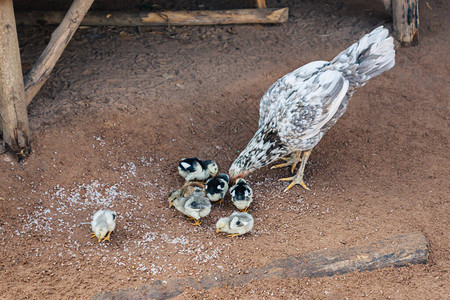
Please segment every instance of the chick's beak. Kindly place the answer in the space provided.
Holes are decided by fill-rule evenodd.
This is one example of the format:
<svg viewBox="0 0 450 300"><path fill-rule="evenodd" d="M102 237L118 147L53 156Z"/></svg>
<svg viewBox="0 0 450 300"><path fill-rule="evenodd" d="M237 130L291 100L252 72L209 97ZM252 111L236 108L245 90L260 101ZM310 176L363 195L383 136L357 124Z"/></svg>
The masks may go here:
<svg viewBox="0 0 450 300"><path fill-rule="evenodd" d="M169 208L170 208L174 205L173 204L171 201L169 204Z"/></svg>
<svg viewBox="0 0 450 300"><path fill-rule="evenodd" d="M216 233L220 233L221 232L220 229L216 229Z"/></svg>
<svg viewBox="0 0 450 300"><path fill-rule="evenodd" d="M101 243L102 239L100 238L98 238L98 242Z"/></svg>

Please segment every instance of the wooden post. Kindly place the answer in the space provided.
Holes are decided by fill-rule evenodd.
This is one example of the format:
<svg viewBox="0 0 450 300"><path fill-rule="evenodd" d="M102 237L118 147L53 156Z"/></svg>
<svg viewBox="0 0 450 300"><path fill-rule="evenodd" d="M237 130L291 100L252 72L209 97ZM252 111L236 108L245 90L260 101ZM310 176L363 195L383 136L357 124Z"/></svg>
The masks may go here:
<svg viewBox="0 0 450 300"><path fill-rule="evenodd" d="M384 6L387 11L391 14L392 14L392 0L380 0Z"/></svg>
<svg viewBox="0 0 450 300"><path fill-rule="evenodd" d="M267 0L257 0L257 7L260 8L267 8L266 1Z"/></svg>
<svg viewBox="0 0 450 300"><path fill-rule="evenodd" d="M65 15L57 29L53 32L49 43L31 70L27 75L25 79L25 84L26 104L28 105L48 78L56 63L86 14L93 2L93 0L74 0L71 6Z"/></svg>
<svg viewBox="0 0 450 300"><path fill-rule="evenodd" d="M12 152L18 156L19 160L28 156L30 149L31 136L29 127L24 88L19 47L12 0L0 0L0 129L2 130L3 140L6 145Z"/></svg>
<svg viewBox="0 0 450 300"><path fill-rule="evenodd" d="M404 46L408 46L418 42L419 34L419 11L418 4L419 0L392 0L392 9L394 30L396 37Z"/></svg>

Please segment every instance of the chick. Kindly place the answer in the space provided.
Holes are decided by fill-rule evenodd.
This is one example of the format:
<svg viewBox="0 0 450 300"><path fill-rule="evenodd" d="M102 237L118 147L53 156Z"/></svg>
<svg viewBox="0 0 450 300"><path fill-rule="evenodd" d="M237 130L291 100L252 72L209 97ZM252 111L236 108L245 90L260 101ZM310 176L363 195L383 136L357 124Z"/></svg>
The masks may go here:
<svg viewBox="0 0 450 300"><path fill-rule="evenodd" d="M215 176L218 171L218 167L215 161L207 160L203 161L195 157L191 158L186 158L182 159L182 160L178 166L178 170L180 175L188 181L196 180L200 180L200 181L208 179L211 176Z"/></svg>
<svg viewBox="0 0 450 300"><path fill-rule="evenodd" d="M234 186L231 187L230 192L232 198L231 199L233 203L238 209L244 211L242 212L247 212L248 207L249 207L253 200L252 198L253 194L252 190L246 181L245 179L239 178L236 182Z"/></svg>
<svg viewBox="0 0 450 300"><path fill-rule="evenodd" d="M219 219L216 225L216 232L227 232L229 237L233 237L244 234L250 231L253 227L254 221L253 217L249 214L245 212L233 212L230 217L226 217Z"/></svg>
<svg viewBox="0 0 450 300"><path fill-rule="evenodd" d="M211 210L211 204L208 198L204 194L203 190L201 188L197 187L188 186L187 190L185 193L185 197L172 197L169 201L169 207L174 206L177 210L194 220L193 225L199 226L201 223L199 219L206 216L210 214Z"/></svg>
<svg viewBox="0 0 450 300"><path fill-rule="evenodd" d="M92 220L91 225L93 232L92 238L97 237L99 242L107 240L110 241L110 236L111 232L115 229L116 224L115 220L116 216L116 212L109 210L98 210L94 215Z"/></svg>
<svg viewBox="0 0 450 300"><path fill-rule="evenodd" d="M187 197L195 191L194 187L198 187L201 189L205 188L203 184L198 182L185 182L185 183L181 188L176 190L170 194L168 198L169 202L169 208L173 206L173 201L178 198Z"/></svg>
<svg viewBox="0 0 450 300"><path fill-rule="evenodd" d="M222 173L210 179L206 182L205 187L206 195L210 201L215 202L221 203L227 192L229 187L228 183L229 181L229 176L226 174Z"/></svg>

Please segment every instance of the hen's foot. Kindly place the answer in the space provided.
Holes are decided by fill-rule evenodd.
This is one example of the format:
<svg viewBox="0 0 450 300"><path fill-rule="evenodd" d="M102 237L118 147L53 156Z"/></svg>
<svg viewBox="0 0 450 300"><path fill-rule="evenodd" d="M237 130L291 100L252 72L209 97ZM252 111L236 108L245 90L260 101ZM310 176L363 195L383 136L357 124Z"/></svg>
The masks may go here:
<svg viewBox="0 0 450 300"><path fill-rule="evenodd" d="M284 167L291 166L291 173L294 173L295 168L299 162L303 161L302 160L301 156L302 152L301 151L297 151L293 153L292 153L291 157L287 158L280 158L286 162L284 163L278 164L271 167L271 169L281 168Z"/></svg>
<svg viewBox="0 0 450 300"><path fill-rule="evenodd" d="M279 179L282 181L291 181L291 183L284 189L284 193L290 189L295 185L298 184L300 185L307 190L309 190L309 189L306 185L303 180L304 172L307 161L311 153L311 150L304 152L302 157L301 160L301 164L298 170L296 175L292 177Z"/></svg>

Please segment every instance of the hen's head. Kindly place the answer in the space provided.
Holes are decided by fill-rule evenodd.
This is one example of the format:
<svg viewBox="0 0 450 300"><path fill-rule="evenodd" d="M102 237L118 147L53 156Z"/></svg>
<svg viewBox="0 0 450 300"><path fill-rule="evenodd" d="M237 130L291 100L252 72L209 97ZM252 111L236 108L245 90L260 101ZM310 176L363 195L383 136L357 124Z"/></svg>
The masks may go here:
<svg viewBox="0 0 450 300"><path fill-rule="evenodd" d="M244 150L243 150L232 164L229 170L230 180L233 183L237 178L241 178L247 176L251 172L273 162L286 155L287 151L285 146L281 141L279 136L275 129L265 126L260 128L259 128Z"/></svg>

